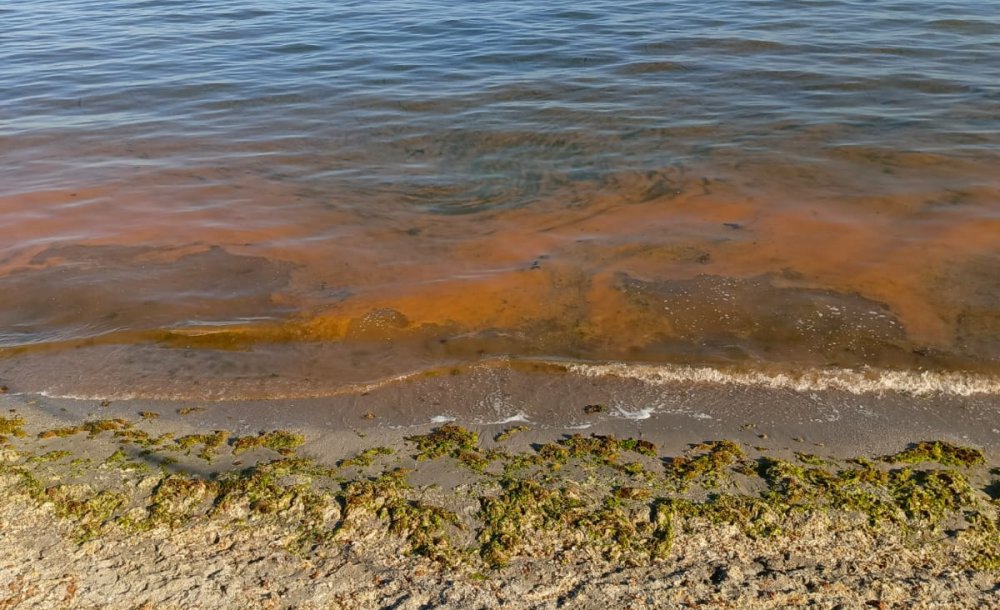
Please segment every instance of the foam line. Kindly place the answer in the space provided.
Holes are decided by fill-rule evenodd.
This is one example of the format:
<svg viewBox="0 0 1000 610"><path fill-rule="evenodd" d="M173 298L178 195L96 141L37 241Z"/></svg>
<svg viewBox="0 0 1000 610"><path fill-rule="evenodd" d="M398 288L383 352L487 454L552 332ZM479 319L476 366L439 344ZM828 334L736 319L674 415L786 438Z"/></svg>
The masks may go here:
<svg viewBox="0 0 1000 610"><path fill-rule="evenodd" d="M1000 394L1000 378L953 372L916 372L879 370L821 369L793 373L787 372L733 371L709 367L615 363L595 364L574 363L565 365L569 372L586 377L614 377L638 380L651 385L662 385L678 383L697 383L764 387L774 389L785 389L799 392L831 390L845 391L857 395L875 393L894 392L917 396L940 394L967 396L987 394Z"/></svg>

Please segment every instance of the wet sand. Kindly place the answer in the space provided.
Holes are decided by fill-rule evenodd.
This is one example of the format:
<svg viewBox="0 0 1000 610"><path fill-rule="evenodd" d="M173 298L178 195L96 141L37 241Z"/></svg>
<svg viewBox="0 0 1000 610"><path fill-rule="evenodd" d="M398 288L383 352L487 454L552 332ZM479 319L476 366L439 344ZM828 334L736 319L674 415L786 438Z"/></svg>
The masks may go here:
<svg viewBox="0 0 1000 610"><path fill-rule="evenodd" d="M547 435L578 432L644 437L671 449L708 439L729 438L753 443L763 437L788 447L821 443L834 453L883 452L916 439L933 438L975 445L990 453L1000 450L1000 400L991 378L922 376L918 374L889 377L850 371L830 372L827 376L722 372L716 369L689 367L584 366L565 363L500 359L471 367L452 367L345 387L339 393L317 397L306 395L292 399L220 400L153 400L141 398L75 398L19 393L14 385L3 399L52 421L115 417L133 418L139 410L162 412L164 422L245 433L260 429L292 428L332 441L320 444L336 459L339 452L356 446L359 435L396 435L447 421L492 432L512 423L525 423ZM199 407L194 414L178 417L177 408ZM602 405L601 413L585 413L586 405ZM965 395L954 392L964 387Z"/></svg>

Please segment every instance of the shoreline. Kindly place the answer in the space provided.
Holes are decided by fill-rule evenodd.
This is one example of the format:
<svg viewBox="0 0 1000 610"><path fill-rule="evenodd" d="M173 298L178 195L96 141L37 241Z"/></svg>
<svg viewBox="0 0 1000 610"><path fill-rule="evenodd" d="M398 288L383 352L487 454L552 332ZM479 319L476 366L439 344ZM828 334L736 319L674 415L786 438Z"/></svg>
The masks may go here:
<svg viewBox="0 0 1000 610"><path fill-rule="evenodd" d="M591 423L588 429L573 430L540 421L481 425L442 422L402 425L372 411L351 412L354 428L316 425L315 403L292 409L263 404L56 401L1 394L6 441L0 473L5 493L0 509L5 561L0 568L3 607L233 607L262 608L403 607L706 607L777 608L813 603L818 607L991 607L1000 579L1000 458L997 443L967 440L977 407L987 414L990 404L954 409L958 416L942 419L927 398L868 397L865 409L881 404L875 420L922 412L927 420L859 436L872 417L841 408L841 419L821 426L802 417L805 406L823 406L815 397L776 393L785 400L739 414L773 413L769 421L657 413L644 420L610 417L607 403L566 404L562 413ZM720 408L720 395L694 391L704 409ZM389 405L397 394L364 403Z"/></svg>
<svg viewBox="0 0 1000 610"><path fill-rule="evenodd" d="M699 369L677 371L658 367L600 367L511 360L488 362L469 367L427 371L376 383L347 388L335 395L286 399L174 400L54 397L22 390L14 382L0 397L0 410L16 409L40 424L57 427L91 419L135 418L140 411L155 411L161 415L152 425L198 430L223 429L237 435L253 434L262 429L288 428L317 440L308 447L320 458L336 460L345 457L325 449L331 445L349 451L362 449L362 436L391 439L449 422L495 434L507 425L524 424L545 435L591 433L648 439L670 452L681 452L688 443L723 438L751 444L767 438L785 449L816 444L844 458L856 454L893 452L907 442L929 438L977 446L992 456L1000 455L1000 393L984 391L970 394L892 389L861 385L852 391L839 387L802 387L792 384L725 383L688 374ZM588 413L587 405L601 405L602 409Z"/></svg>

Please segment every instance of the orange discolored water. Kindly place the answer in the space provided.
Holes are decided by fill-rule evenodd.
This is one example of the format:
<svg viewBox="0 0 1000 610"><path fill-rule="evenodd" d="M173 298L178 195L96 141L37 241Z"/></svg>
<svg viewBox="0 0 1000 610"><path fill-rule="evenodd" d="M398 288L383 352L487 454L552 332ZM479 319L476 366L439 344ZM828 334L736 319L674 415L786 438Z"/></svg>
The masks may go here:
<svg viewBox="0 0 1000 610"><path fill-rule="evenodd" d="M411 372L444 370L498 357L571 361L681 364L754 370L868 369L1000 375L1000 20L978 2L869 4L836 0L824 3L544 3L385 3L306 8L290 2L132 3L122 12L73 2L27 2L3 10L8 25L0 138L5 164L0 185L0 378L26 390L99 395L129 390L130 395L243 397L313 395Z"/></svg>

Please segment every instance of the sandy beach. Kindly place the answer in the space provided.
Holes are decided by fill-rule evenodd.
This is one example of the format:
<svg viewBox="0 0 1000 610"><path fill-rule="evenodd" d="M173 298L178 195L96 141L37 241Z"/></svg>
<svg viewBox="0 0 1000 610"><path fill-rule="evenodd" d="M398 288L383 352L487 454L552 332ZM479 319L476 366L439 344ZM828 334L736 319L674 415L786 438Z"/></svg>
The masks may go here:
<svg viewBox="0 0 1000 610"><path fill-rule="evenodd" d="M685 383L655 390L685 407L627 410L622 397L640 392L634 381L608 378L575 395L553 386L548 421L540 410L510 414L454 410L449 415L420 396L458 397L478 384L434 377L375 389L351 397L317 399L291 404L53 399L9 391L0 397L3 408L0 598L1 608L627 608L997 608L1000 598L1000 434L983 426L996 418L995 398L887 393L811 392ZM508 370L504 392L524 397L530 383ZM826 424L815 421L825 411L839 416ZM563 381L581 388L581 379L571 376Z"/></svg>

